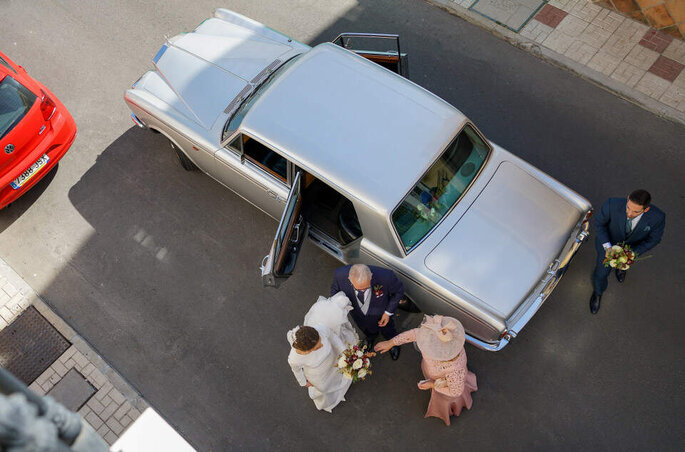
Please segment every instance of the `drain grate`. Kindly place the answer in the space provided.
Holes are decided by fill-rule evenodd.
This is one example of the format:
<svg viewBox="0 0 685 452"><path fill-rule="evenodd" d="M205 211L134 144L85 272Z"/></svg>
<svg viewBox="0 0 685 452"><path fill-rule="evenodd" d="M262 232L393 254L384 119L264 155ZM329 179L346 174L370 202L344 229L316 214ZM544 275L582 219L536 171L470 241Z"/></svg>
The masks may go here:
<svg viewBox="0 0 685 452"><path fill-rule="evenodd" d="M39 376L63 353L69 348L70 344L34 307L32 305L0 332L0 365L4 367L27 385L31 383Z"/></svg>

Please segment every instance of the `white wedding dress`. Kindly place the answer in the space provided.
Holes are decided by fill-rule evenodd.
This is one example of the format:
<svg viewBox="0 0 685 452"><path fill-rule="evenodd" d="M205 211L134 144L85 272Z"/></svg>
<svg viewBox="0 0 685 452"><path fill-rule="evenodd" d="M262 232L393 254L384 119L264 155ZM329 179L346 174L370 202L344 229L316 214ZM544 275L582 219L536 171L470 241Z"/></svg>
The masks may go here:
<svg viewBox="0 0 685 452"><path fill-rule="evenodd" d="M334 366L343 350L349 345L358 343L358 335L347 318L347 313L352 309L349 299L341 292L328 299L321 296L305 316L304 325L313 327L318 331L322 344L321 348L307 354L300 354L292 347L287 359L299 384L304 387L308 381L313 385L308 388L309 396L314 402L317 409L329 412L342 401L352 382L347 378ZM291 346L294 341L298 327L288 332L287 338Z"/></svg>

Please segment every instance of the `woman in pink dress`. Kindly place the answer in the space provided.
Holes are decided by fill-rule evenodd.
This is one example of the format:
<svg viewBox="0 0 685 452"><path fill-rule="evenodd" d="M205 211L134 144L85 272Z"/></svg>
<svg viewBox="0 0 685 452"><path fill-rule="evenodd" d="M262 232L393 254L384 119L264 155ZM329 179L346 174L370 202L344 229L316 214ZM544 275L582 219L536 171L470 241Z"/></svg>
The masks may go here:
<svg viewBox="0 0 685 452"><path fill-rule="evenodd" d="M464 348L465 334L463 327L460 322L451 317L444 317L439 315L431 316L426 315L420 327L406 331L387 341L380 342L375 346L375 350L382 353L387 352L391 347L415 341L422 355L422 371L426 379L418 383L418 387L423 390L431 389L431 397L425 417L433 416L442 419L446 425L450 425L450 415L458 416L464 407L470 409L472 405L471 393L477 390L476 375L468 370L466 355Z"/></svg>

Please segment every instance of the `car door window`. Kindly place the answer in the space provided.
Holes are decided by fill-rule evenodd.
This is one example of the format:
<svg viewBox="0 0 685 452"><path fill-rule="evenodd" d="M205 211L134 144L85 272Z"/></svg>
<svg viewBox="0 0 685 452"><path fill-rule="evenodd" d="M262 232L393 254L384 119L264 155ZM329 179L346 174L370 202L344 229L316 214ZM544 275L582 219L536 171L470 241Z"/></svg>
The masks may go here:
<svg viewBox="0 0 685 452"><path fill-rule="evenodd" d="M395 34L357 33L342 33L332 41L335 44L352 51L363 57L372 61L396 73L408 78L408 62L406 53L401 53L399 36Z"/></svg>
<svg viewBox="0 0 685 452"><path fill-rule="evenodd" d="M1 64L11 70L12 72L17 73L8 62L1 57L0 58L0 64Z"/></svg>
<svg viewBox="0 0 685 452"><path fill-rule="evenodd" d="M298 172L294 175L293 184L270 251L263 260L260 268L262 275L262 281L265 286L279 287L280 281L288 278L293 272L301 247L303 240L307 236L308 225L302 214L303 201L300 181L302 177L302 172Z"/></svg>
<svg viewBox="0 0 685 452"><path fill-rule="evenodd" d="M283 157L268 147L256 140L244 134L239 134L234 140L229 143L229 148L241 154L248 160L264 170L281 181L287 184L287 160Z"/></svg>

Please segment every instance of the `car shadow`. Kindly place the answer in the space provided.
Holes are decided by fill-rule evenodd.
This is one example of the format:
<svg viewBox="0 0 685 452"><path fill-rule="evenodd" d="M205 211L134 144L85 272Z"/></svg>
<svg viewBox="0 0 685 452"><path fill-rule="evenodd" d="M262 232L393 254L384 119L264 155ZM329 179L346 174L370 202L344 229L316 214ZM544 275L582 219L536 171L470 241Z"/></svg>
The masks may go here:
<svg viewBox="0 0 685 452"><path fill-rule="evenodd" d="M0 211L0 232L2 232L10 226L28 210L40 197L43 192L48 188L55 177L59 168L59 161L47 174L25 193L19 198Z"/></svg>

